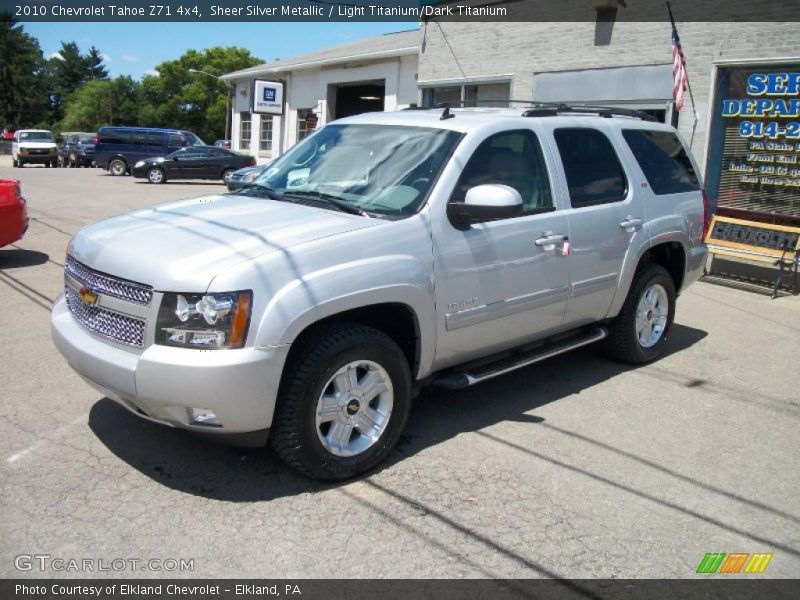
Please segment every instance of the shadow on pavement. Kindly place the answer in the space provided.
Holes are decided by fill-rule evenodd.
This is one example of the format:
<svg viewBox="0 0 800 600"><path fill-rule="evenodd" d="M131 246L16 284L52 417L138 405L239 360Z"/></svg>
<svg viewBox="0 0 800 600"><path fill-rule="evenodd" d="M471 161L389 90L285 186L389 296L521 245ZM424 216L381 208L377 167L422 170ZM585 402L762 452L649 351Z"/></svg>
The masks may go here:
<svg viewBox="0 0 800 600"><path fill-rule="evenodd" d="M0 249L0 270L37 266L46 263L49 259L49 255L45 253L37 251L16 248L14 249Z"/></svg>
<svg viewBox="0 0 800 600"><path fill-rule="evenodd" d="M219 445L195 438L186 432L155 424L136 417L110 399L103 398L92 406L89 417L89 426L101 442L118 457L152 479L172 489L217 500L240 502L260 501L333 488L340 484L323 484L306 479L285 467L271 451L266 449L240 449ZM461 391L425 390L415 402L405 433L396 449L379 469L384 469L427 448L444 442L461 433L478 431L502 421L543 422L542 418L526 413L599 384L632 368L609 360L595 348L585 348L520 370ZM706 336L706 332L676 324L673 328L668 353L678 352L695 344ZM557 382L557 385L537 385L538 381Z"/></svg>

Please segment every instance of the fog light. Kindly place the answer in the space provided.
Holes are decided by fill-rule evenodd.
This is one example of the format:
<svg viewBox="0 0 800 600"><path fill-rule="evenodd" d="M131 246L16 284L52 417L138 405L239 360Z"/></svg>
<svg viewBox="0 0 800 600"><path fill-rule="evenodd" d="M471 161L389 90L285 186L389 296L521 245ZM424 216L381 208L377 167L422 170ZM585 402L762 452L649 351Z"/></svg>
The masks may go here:
<svg viewBox="0 0 800 600"><path fill-rule="evenodd" d="M221 427L222 425L218 420L216 414L209 409L201 408L190 408L187 408L189 419L191 424L217 427Z"/></svg>

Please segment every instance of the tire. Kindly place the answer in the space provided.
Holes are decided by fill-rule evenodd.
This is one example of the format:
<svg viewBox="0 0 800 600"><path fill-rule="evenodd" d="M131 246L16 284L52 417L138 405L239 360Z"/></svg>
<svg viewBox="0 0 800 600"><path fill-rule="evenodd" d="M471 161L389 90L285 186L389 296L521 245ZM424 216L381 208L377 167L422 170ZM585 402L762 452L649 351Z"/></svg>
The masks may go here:
<svg viewBox="0 0 800 600"><path fill-rule="evenodd" d="M631 364L643 364L653 361L661 355L668 338L674 318L676 294L673 278L665 268L657 264L649 264L639 268L619 315L612 321L606 346L612 357L623 362ZM637 328L637 314L640 315L641 335Z"/></svg>
<svg viewBox="0 0 800 600"><path fill-rule="evenodd" d="M53 165L53 163L51 162L47 162L46 164L45 162L45 167L47 168L51 168Z"/></svg>
<svg viewBox="0 0 800 600"><path fill-rule="evenodd" d="M150 184L162 184L166 182L166 178L165 174L163 170L157 167L151 167L146 173L147 178Z"/></svg>
<svg viewBox="0 0 800 600"><path fill-rule="evenodd" d="M270 440L271 445L285 463L306 476L327 481L348 479L368 471L384 459L396 444L405 426L411 403L411 375L406 357L393 340L380 331L354 323L339 323L324 327L310 336L297 348L292 361L286 365L281 384ZM340 387L337 373L345 382L353 382L352 375L358 383L366 383L368 377L381 383L378 393L370 395L362 408L359 403L361 388L356 386L349 392ZM333 450L331 440L325 441L326 436L334 436L335 427L347 432L347 442ZM363 429L372 435L364 435L357 421L369 414L376 429ZM326 417L319 415L317 410L324 407L323 395L332 403L328 408Z"/></svg>
<svg viewBox="0 0 800 600"><path fill-rule="evenodd" d="M127 166L124 160L120 159L113 159L109 164L108 169L109 173L113 176L121 176L126 174L127 170Z"/></svg>
<svg viewBox="0 0 800 600"><path fill-rule="evenodd" d="M224 183L229 176L229 175L236 171L234 170L236 169L232 169L228 168L230 169L224 169L222 172L222 179Z"/></svg>

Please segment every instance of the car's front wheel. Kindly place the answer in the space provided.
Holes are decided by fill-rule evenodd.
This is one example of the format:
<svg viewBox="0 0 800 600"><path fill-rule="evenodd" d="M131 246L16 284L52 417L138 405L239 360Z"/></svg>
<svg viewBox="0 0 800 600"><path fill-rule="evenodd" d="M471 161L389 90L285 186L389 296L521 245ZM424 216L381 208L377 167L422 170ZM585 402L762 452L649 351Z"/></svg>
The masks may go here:
<svg viewBox="0 0 800 600"><path fill-rule="evenodd" d="M165 174L163 170L157 167L151 167L147 172L147 178L150 183L154 184L158 184L165 183L166 179Z"/></svg>
<svg viewBox="0 0 800 600"><path fill-rule="evenodd" d="M411 403L411 379L409 365L403 352L391 338L376 329L353 323L339 323L321 329L301 342L283 378L270 439L277 454L290 466L308 476L324 480L342 480L364 473L384 459L396 444L405 425Z"/></svg>
<svg viewBox="0 0 800 600"><path fill-rule="evenodd" d="M120 176L124 175L127 171L127 165L123 160L119 159L115 159L110 162L108 170L112 176Z"/></svg>
<svg viewBox="0 0 800 600"><path fill-rule="evenodd" d="M676 294L674 282L670 274L663 266L656 264L649 264L638 270L619 315L611 323L607 346L611 355L619 360L632 364L643 364L656 359L663 351L674 319Z"/></svg>

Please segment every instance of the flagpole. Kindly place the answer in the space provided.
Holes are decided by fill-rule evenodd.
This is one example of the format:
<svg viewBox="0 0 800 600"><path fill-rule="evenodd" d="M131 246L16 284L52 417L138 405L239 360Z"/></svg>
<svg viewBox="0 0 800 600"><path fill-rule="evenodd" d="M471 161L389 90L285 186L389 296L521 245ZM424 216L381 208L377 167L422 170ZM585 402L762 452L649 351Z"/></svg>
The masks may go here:
<svg viewBox="0 0 800 600"><path fill-rule="evenodd" d="M692 145L699 117L696 106L686 64L685 55L681 49L681 58L684 71L686 75L686 83L692 105L694 119L692 133L692 137L690 141L690 149ZM674 31L678 31L676 25L672 11L670 2L667 0L666 3L670 19L671 25Z"/></svg>

